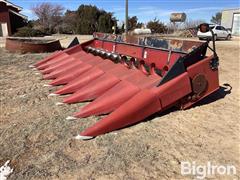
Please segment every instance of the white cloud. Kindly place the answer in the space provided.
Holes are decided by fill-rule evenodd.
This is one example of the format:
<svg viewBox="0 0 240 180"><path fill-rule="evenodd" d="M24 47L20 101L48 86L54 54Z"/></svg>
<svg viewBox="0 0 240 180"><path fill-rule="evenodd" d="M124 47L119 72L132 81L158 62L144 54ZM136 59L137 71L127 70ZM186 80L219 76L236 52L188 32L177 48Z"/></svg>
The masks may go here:
<svg viewBox="0 0 240 180"><path fill-rule="evenodd" d="M29 17L27 18L31 20L33 19L37 19L36 15L31 11L33 10L27 9L23 9L20 13L25 15Z"/></svg>
<svg viewBox="0 0 240 180"><path fill-rule="evenodd" d="M20 12L23 14L31 15L30 14L32 15L33 14L32 10L28 9L24 9Z"/></svg>
<svg viewBox="0 0 240 180"><path fill-rule="evenodd" d="M125 8L123 7L114 7L110 9L106 9L106 11L111 12L119 13L123 12L124 13L125 12Z"/></svg>
<svg viewBox="0 0 240 180"><path fill-rule="evenodd" d="M178 10L177 11L175 10L170 10L162 9L157 7L153 7L149 6L150 7L139 7L138 10L138 14L141 15L157 15L159 17L163 17L170 16L171 13L176 12L193 13L194 13L213 10L220 10L223 8L219 7L208 7L194 8Z"/></svg>
<svg viewBox="0 0 240 180"><path fill-rule="evenodd" d="M146 16L161 17L165 17L169 16L173 11L174 13L174 10L168 10L155 7L154 7L148 6L150 7L140 7L138 8L136 13L134 12L132 12L133 15L140 16Z"/></svg>
<svg viewBox="0 0 240 180"><path fill-rule="evenodd" d="M117 7L112 9L114 10L112 11L119 12L120 10L120 12L125 10L125 8L123 7Z"/></svg>
<svg viewBox="0 0 240 180"><path fill-rule="evenodd" d="M166 22L170 21L169 20L170 14L174 12L185 12L190 18L193 13L196 14L203 12L218 10L220 10L223 8L219 7L209 7L191 8L181 9L175 10L170 7L172 9L164 9L160 7L156 6L148 5L150 6L145 6L135 7L129 6L129 16L136 16L138 17L140 21L145 22L156 17L157 18L161 19L161 21ZM113 12L116 17L121 21L123 21L125 17L125 7L123 6L117 6L115 7L114 7L106 9L106 11Z"/></svg>
<svg viewBox="0 0 240 180"><path fill-rule="evenodd" d="M214 10L220 10L223 8L219 7L203 7L199 8L193 8L184 10L183 12L187 13L200 12Z"/></svg>

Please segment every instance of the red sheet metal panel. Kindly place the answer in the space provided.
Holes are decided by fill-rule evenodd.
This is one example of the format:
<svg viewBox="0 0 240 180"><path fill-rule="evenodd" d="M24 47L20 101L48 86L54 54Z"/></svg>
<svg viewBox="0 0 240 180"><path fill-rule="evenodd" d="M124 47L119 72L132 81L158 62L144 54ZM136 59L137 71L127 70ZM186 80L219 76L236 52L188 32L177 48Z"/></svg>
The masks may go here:
<svg viewBox="0 0 240 180"><path fill-rule="evenodd" d="M107 133L136 123L147 117L152 114L161 110L161 105L158 98L155 93L149 90L143 90L138 93L127 101L121 106L116 110L106 117L99 121L97 123L83 131L80 135L89 137L88 136L92 137Z"/></svg>
<svg viewBox="0 0 240 180"><path fill-rule="evenodd" d="M183 54L173 52L169 53L169 51L158 51L160 50L146 48L144 51L144 60L145 60L148 65L149 63L149 65L153 63L155 64L157 68L162 69L163 69L164 66L168 65L170 68L180 56L183 56Z"/></svg>
<svg viewBox="0 0 240 180"><path fill-rule="evenodd" d="M196 76L201 74L202 75L206 78L207 84L207 89L201 94L197 97L192 97L190 101L185 102L182 106L183 109L188 108L205 97L209 95L219 89L219 80L218 71L217 69L213 70L211 69L210 65L210 61L212 61L213 57L214 56L210 56L199 62L187 68L187 71L190 78L192 79Z"/></svg>
<svg viewBox="0 0 240 180"><path fill-rule="evenodd" d="M113 49L115 43L114 42L110 42L106 41L104 42L103 43L103 49L104 49L111 52L114 51L114 47Z"/></svg>
<svg viewBox="0 0 240 180"><path fill-rule="evenodd" d="M177 102L178 100L187 95L192 91L189 77L187 73L184 73L182 74L165 84L159 87L154 89L158 95L159 98L161 102L162 107L166 107Z"/></svg>
<svg viewBox="0 0 240 180"><path fill-rule="evenodd" d="M128 55L126 56L131 56L137 58L142 59L143 52L143 48L141 47L134 46L123 44L117 44L116 47L116 52L120 53L121 54Z"/></svg>
<svg viewBox="0 0 240 180"><path fill-rule="evenodd" d="M103 46L103 41L98 40L94 40L94 47L98 48L102 48Z"/></svg>

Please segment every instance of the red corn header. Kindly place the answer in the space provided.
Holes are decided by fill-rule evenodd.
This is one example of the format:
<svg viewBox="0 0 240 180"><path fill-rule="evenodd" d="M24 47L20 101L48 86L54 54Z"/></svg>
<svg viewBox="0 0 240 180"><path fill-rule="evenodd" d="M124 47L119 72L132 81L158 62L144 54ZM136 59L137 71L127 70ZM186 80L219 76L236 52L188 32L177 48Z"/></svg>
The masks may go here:
<svg viewBox="0 0 240 180"><path fill-rule="evenodd" d="M173 106L177 106L181 109L185 109L190 107L194 104L215 91L219 89L218 70L218 58L215 52L212 56L207 57L206 53L208 46L208 42L158 39L151 37L128 37L99 33L94 33L94 39L80 45L76 45L65 50L56 52L34 65L43 75L43 79L51 79L49 86L60 86L58 90L49 96L68 94L71 95L63 99L63 103L69 104L87 101L92 101L67 119L81 118L95 115L110 114L82 132L76 137L79 139L87 139L132 125L144 120L147 117L157 112L163 111Z"/></svg>

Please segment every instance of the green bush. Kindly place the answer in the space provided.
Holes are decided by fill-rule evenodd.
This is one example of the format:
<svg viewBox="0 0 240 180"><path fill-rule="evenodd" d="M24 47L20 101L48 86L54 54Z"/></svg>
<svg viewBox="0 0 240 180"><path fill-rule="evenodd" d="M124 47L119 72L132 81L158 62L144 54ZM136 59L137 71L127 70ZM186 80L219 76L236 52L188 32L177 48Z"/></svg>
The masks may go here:
<svg viewBox="0 0 240 180"><path fill-rule="evenodd" d="M100 9L95 6L89 5L81 5L75 13L76 13L76 17L75 28L76 30L73 32L80 34L91 34L96 31L108 33L112 32L112 27L116 24L116 20L113 16L113 13L110 13Z"/></svg>
<svg viewBox="0 0 240 180"><path fill-rule="evenodd" d="M23 28L19 28L15 34L12 36L19 37L43 37L45 35L42 31L34 29L30 27L21 27Z"/></svg>
<svg viewBox="0 0 240 180"><path fill-rule="evenodd" d="M147 24L147 28L152 29L150 30L154 33L165 33L167 31L167 27L163 24L165 23L159 22L161 21L155 18L154 19L154 20L149 21Z"/></svg>

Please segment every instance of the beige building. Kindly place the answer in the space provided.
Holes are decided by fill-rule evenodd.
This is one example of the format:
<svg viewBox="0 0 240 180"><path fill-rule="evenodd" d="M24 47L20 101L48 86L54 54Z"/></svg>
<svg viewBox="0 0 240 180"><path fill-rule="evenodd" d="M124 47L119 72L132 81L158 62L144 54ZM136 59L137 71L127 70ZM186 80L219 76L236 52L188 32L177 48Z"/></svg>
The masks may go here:
<svg viewBox="0 0 240 180"><path fill-rule="evenodd" d="M221 25L228 29L231 29L232 33L232 35L240 36L240 8L235 8L233 9L226 9L222 11L222 14Z"/></svg>

